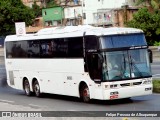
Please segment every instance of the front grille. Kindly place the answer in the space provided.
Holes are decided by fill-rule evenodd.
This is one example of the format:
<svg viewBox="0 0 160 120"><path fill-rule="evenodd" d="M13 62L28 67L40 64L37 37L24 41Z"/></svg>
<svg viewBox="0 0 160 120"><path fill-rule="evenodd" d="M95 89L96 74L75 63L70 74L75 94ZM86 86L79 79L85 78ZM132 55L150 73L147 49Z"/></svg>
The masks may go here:
<svg viewBox="0 0 160 120"><path fill-rule="evenodd" d="M130 83L123 83L125 84L119 84L123 87L130 86Z"/></svg>
<svg viewBox="0 0 160 120"><path fill-rule="evenodd" d="M133 82L133 85L139 85L143 82Z"/></svg>
<svg viewBox="0 0 160 120"><path fill-rule="evenodd" d="M131 86L138 85L142 84L142 82L134 82L132 83L127 83L119 84L123 87Z"/></svg>

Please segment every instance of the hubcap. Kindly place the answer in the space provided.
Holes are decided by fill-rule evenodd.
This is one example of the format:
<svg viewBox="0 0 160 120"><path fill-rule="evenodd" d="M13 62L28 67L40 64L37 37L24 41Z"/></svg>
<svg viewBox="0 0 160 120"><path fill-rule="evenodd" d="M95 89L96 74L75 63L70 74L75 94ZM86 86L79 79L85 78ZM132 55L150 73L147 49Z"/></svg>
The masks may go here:
<svg viewBox="0 0 160 120"><path fill-rule="evenodd" d="M87 88L86 87L83 91L83 100L86 102L88 102L90 99L89 89Z"/></svg>
<svg viewBox="0 0 160 120"><path fill-rule="evenodd" d="M85 89L83 93L84 96L87 97L89 96L89 92L88 89Z"/></svg>
<svg viewBox="0 0 160 120"><path fill-rule="evenodd" d="M35 86L35 92L38 96L40 89L38 84L37 83Z"/></svg>
<svg viewBox="0 0 160 120"><path fill-rule="evenodd" d="M25 84L25 90L28 95L30 91L29 84L27 81Z"/></svg>

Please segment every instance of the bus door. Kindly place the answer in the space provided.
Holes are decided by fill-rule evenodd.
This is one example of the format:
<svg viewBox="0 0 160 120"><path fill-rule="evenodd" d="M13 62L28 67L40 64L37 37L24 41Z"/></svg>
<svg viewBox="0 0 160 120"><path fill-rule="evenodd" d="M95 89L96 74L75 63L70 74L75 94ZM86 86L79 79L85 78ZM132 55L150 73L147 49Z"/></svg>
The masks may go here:
<svg viewBox="0 0 160 120"><path fill-rule="evenodd" d="M102 63L100 55L97 53L88 53L87 56L87 66L89 74L92 80L97 81L101 81L102 71Z"/></svg>

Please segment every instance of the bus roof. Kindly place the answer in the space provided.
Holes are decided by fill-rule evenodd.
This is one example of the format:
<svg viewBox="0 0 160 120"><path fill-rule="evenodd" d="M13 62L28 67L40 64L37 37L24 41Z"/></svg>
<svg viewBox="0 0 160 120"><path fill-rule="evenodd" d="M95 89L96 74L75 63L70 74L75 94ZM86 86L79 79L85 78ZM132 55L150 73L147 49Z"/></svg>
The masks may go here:
<svg viewBox="0 0 160 120"><path fill-rule="evenodd" d="M117 27L101 28L103 27L95 27L87 25L80 25L78 26L70 26L60 27L44 28L40 30L36 33L32 34L27 34L19 36L15 35L8 35L5 40L6 41L13 41L24 40L43 39L56 38L60 38L75 37L79 37L84 35L92 35L99 36L108 35L121 34L138 33L143 33L143 31L139 29L133 28Z"/></svg>

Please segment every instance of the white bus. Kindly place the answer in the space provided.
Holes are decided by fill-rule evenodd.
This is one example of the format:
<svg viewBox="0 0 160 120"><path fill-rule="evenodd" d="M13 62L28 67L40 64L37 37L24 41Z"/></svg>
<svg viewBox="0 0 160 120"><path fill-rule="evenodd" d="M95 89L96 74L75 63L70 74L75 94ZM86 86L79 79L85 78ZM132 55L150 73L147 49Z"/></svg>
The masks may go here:
<svg viewBox="0 0 160 120"><path fill-rule="evenodd" d="M71 96L80 97L84 102L88 102L92 99L106 100L119 99L152 94L152 77L148 53L148 47L142 30L131 28L106 28L87 26L75 26L48 28L43 29L34 34L28 34L20 36L12 35L7 36L5 40L5 61L8 85L16 89L24 90L27 96L29 96L33 93L39 98L43 93L47 93Z"/></svg>

